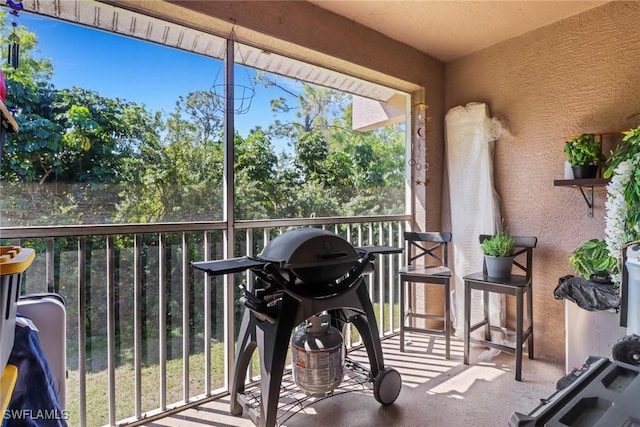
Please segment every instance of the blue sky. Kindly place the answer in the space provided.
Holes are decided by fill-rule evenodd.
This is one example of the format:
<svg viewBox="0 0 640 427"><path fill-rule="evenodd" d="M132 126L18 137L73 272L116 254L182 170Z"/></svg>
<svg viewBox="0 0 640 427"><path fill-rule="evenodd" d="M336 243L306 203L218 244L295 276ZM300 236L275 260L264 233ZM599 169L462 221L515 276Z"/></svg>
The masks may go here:
<svg viewBox="0 0 640 427"><path fill-rule="evenodd" d="M18 24L23 25L36 34L39 42L37 56L47 57L51 59L54 71L52 82L57 89L69 88L75 86L96 91L102 96L144 103L151 110L162 110L168 113L172 111L179 96L186 96L191 92L199 90L210 90L213 84L223 84L222 61L101 31L33 15L24 12L19 15ZM248 115L236 115L236 127L244 137L254 125L265 126L273 120L269 107L269 100L277 96L258 86ZM244 69L236 72L238 79L248 80L250 76Z"/></svg>

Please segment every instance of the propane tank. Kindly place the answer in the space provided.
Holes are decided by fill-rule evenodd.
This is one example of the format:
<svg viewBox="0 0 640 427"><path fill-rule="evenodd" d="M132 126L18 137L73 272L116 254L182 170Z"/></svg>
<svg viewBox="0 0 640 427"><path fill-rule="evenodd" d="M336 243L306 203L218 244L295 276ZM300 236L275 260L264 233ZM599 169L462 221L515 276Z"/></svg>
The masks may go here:
<svg viewBox="0 0 640 427"><path fill-rule="evenodd" d="M339 330L330 325L330 314L324 313L310 317L297 328L291 340L292 350L293 378L296 384L308 395L314 397L320 397L329 394L340 385L344 374L344 344L342 335Z"/></svg>

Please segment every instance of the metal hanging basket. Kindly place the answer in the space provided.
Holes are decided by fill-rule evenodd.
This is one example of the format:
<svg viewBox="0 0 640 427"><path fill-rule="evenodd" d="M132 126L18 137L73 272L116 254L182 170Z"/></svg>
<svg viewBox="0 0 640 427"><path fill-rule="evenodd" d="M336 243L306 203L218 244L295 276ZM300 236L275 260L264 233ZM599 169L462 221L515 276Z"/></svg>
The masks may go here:
<svg viewBox="0 0 640 427"><path fill-rule="evenodd" d="M255 89L253 85L249 86L239 84L217 83L219 75L217 75L213 85L210 90L214 99L214 109L226 114L226 95L229 90L233 90L233 100L234 106L233 110L235 114L244 114L248 112L255 94ZM234 29L232 29L230 35L230 39L233 43L233 46L237 46L237 54L240 58L240 63L244 65L245 60L239 48ZM252 82L251 78L247 72L248 81Z"/></svg>
<svg viewBox="0 0 640 427"><path fill-rule="evenodd" d="M255 89L252 87L236 84L232 85L228 84L214 84L211 89L211 92L215 99L215 103L214 108L224 113L225 111L225 96L228 86L233 86L233 104L234 106L233 111L237 114L244 114L248 112L255 94Z"/></svg>

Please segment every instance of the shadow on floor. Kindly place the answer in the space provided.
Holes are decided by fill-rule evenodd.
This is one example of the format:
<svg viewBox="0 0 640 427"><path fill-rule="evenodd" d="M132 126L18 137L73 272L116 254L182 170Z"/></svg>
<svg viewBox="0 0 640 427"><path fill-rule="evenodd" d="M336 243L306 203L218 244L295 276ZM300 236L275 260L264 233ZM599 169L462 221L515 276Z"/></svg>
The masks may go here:
<svg viewBox="0 0 640 427"><path fill-rule="evenodd" d="M388 406L380 405L375 399L369 382L360 380L360 375L349 373L334 395L324 399L309 399L296 388L290 374L284 378L277 423L282 427L350 427L405 426L409 427L430 426L444 427L453 426L488 426L507 425L513 412L528 413L538 405L540 399L548 397L554 392L556 381L564 375L562 365L523 358L522 383L514 380L515 359L512 355L501 353L491 358L483 348L472 349L469 367L463 364L463 342L457 339L451 339L451 360L444 359L444 341L442 337L419 334L408 334L410 345L406 346L404 354L400 352L397 338L382 340L385 365L397 369L402 376L403 387L396 401ZM255 426L247 414L237 418L229 414L229 397L226 397L148 424L155 427L185 427L208 426L231 427ZM360 350L349 354L349 358L360 364L368 365L366 351Z"/></svg>

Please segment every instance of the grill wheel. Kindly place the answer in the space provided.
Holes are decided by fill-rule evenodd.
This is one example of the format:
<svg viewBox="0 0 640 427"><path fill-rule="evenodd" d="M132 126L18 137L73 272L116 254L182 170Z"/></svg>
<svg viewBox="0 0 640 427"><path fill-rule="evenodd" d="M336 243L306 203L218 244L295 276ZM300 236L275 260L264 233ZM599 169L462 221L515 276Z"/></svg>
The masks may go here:
<svg viewBox="0 0 640 427"><path fill-rule="evenodd" d="M402 384L401 376L398 371L392 368L385 367L385 368L379 371L373 382L373 390L375 399L380 403L384 405L388 405L394 402L399 395Z"/></svg>
<svg viewBox="0 0 640 427"><path fill-rule="evenodd" d="M640 365L640 336L634 334L630 335L627 335L620 338L612 345L612 357L615 361L619 361L634 365Z"/></svg>

